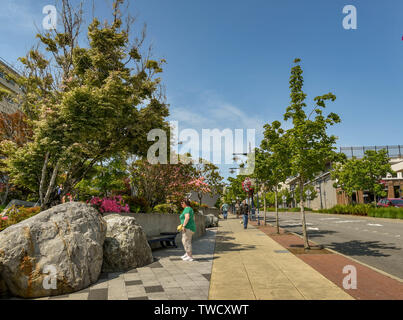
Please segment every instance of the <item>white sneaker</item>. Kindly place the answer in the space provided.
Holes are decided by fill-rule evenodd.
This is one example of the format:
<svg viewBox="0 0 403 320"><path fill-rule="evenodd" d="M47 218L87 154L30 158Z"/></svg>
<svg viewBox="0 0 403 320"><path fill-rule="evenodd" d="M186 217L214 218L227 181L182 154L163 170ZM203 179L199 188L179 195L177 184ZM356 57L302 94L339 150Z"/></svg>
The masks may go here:
<svg viewBox="0 0 403 320"><path fill-rule="evenodd" d="M184 254L186 255L181 256L181 259L184 259L188 257L187 253Z"/></svg>
<svg viewBox="0 0 403 320"><path fill-rule="evenodd" d="M194 259L188 256L182 260L186 261L194 261Z"/></svg>

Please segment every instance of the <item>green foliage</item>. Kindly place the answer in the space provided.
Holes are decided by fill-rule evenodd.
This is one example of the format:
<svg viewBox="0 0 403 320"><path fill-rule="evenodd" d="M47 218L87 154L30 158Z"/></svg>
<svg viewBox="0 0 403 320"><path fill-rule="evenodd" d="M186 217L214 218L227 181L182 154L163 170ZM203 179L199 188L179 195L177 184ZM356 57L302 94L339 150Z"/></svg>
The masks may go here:
<svg viewBox="0 0 403 320"><path fill-rule="evenodd" d="M375 217L383 218L398 219L403 219L403 208L388 207L386 208L371 208L368 213L368 216Z"/></svg>
<svg viewBox="0 0 403 320"><path fill-rule="evenodd" d="M325 169L326 162L336 160L340 157L335 151L336 136L327 134L328 127L340 122L339 116L334 113L330 113L325 117L322 110L326 108L326 100L335 101L336 96L331 93L315 97L314 100L316 104L312 111L308 116L303 109L307 106L305 102L306 96L302 89L304 81L302 74L303 72L299 63L300 59L295 59L296 66L292 67L290 80L291 98L291 103L284 115L284 121L292 120L293 127L286 132L291 161L291 174L298 177L301 186L305 184L304 183L311 180L319 173ZM314 119L309 118L315 112Z"/></svg>
<svg viewBox="0 0 403 320"><path fill-rule="evenodd" d="M179 164L150 164L145 158L132 163L129 168L131 184L137 195L146 199L152 208L159 204L170 202L175 203L175 205L179 205L181 201L190 190L189 182L194 178L194 170L191 164L177 163Z"/></svg>
<svg viewBox="0 0 403 320"><path fill-rule="evenodd" d="M349 215L347 214L356 215L367 216L370 211L373 207L369 204L357 204L355 205L337 205L329 209L325 209L319 210L320 212L334 214L344 214Z"/></svg>
<svg viewBox="0 0 403 320"><path fill-rule="evenodd" d="M257 148L255 150L255 170L254 175L264 186L267 190L274 191L278 189L278 185L286 180L291 174L290 167L290 152L289 152L287 136L281 127L281 123L278 121L274 121L271 125L269 124L264 125L265 130L264 133L264 138L261 142L261 149Z"/></svg>
<svg viewBox="0 0 403 320"><path fill-rule="evenodd" d="M23 221L36 215L40 212L40 207L27 208L23 207L18 207L14 205L7 209L6 217L7 215L7 220L2 220L0 217L0 231L2 231L8 227Z"/></svg>
<svg viewBox="0 0 403 320"><path fill-rule="evenodd" d="M309 200L314 200L317 196L318 194L314 186L310 185L305 185L303 189L303 200L304 202L308 200L308 199L309 198ZM297 203L300 203L300 186L297 186L295 190L295 199ZM307 197L307 193L308 189L311 193L309 197L308 196Z"/></svg>
<svg viewBox="0 0 403 320"><path fill-rule="evenodd" d="M325 209L319 210L317 211L323 213L338 214L355 215L362 216L366 216L382 218L403 219L403 208L387 207L389 208L378 208L371 204L358 204L354 205L337 205L329 209Z"/></svg>
<svg viewBox="0 0 403 320"><path fill-rule="evenodd" d="M211 195L216 194L221 195L222 191L223 185L222 186L223 177L220 176L218 167L212 163L201 158L200 158L198 162L194 164L194 179L203 179L203 182L206 183L210 192L207 192ZM201 186L198 190L192 190L197 192L200 204L202 203L202 199L205 192L205 187Z"/></svg>
<svg viewBox="0 0 403 320"><path fill-rule="evenodd" d="M109 196L113 193L123 194L125 192L126 184L126 180L128 180L128 176L126 158L123 154L114 157L106 161L102 161L98 164L94 165L92 169L88 172L87 177L78 183L76 187L81 199L86 200L90 199L93 196Z"/></svg>
<svg viewBox="0 0 403 320"><path fill-rule="evenodd" d="M244 181L245 177L246 176L241 175L237 175L237 177L235 178L229 177L228 180L230 184L226 189L226 193L224 195L224 200L229 204L237 200L237 197L240 201L245 200L247 196L245 192L242 188L242 182Z"/></svg>
<svg viewBox="0 0 403 320"><path fill-rule="evenodd" d="M54 189L55 181L63 180L63 194L71 193L75 186L82 181L97 163L108 161L123 152L146 157L148 148L152 143L147 140L147 133L154 128L169 129L165 119L168 115L168 107L163 101L163 95L160 89L160 79L155 75L161 72L165 60L155 61L141 55L142 37L133 43L128 39L133 39L130 26L126 24L131 19L124 19L119 8L124 1L115 0L112 13L113 21L102 23L95 17L87 30L88 47L79 47L79 39L83 36L79 28L80 15L72 15L72 31L64 20L64 34L50 33L39 35L40 44L45 48L46 52L41 52L39 48L31 50L21 61L25 68L24 76L14 80L24 88L24 94L18 97L21 106L33 127L32 141L18 149L10 159L8 166L13 183L26 187L40 196L43 206L48 206L52 201L50 195ZM111 188L102 179L98 182L101 189ZM63 6L61 10L69 10L69 6ZM68 12L62 11L69 17Z"/></svg>
<svg viewBox="0 0 403 320"><path fill-rule="evenodd" d="M121 196L126 201L124 202L128 204L130 208L130 212L137 213L148 213L152 211L150 207L149 202L143 197Z"/></svg>
<svg viewBox="0 0 403 320"><path fill-rule="evenodd" d="M384 197L387 195L382 184L379 182L381 178L386 176L389 173L393 173L386 150L381 150L377 151L371 150L367 150L363 158L359 159L353 158L338 164L335 164L335 169L332 173L332 179L337 181L333 186L340 188L350 196L356 191L363 190L367 190L380 197Z"/></svg>
<svg viewBox="0 0 403 320"><path fill-rule="evenodd" d="M152 211L154 213L171 214L178 214L179 212L178 208L175 205L167 203L168 204L160 204L154 207Z"/></svg>

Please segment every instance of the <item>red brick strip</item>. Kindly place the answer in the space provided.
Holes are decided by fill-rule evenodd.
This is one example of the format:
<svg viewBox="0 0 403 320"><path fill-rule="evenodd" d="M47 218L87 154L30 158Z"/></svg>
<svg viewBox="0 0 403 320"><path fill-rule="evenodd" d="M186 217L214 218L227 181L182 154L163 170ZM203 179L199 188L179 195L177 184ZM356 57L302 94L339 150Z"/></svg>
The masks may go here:
<svg viewBox="0 0 403 320"><path fill-rule="evenodd" d="M358 300L403 300L403 283L391 278L368 267L352 260L342 255L331 252L326 252L329 254L294 254L299 258L309 265L354 298ZM303 239L294 234L285 234L285 230L280 228L280 235L276 235L276 228L270 225L264 226L259 226L253 221L251 223L269 236L274 240L287 249L292 250L296 247L303 245ZM348 275L343 273L343 268L347 265L355 266L357 273L357 289L343 289L343 279ZM316 244L309 242L313 245Z"/></svg>

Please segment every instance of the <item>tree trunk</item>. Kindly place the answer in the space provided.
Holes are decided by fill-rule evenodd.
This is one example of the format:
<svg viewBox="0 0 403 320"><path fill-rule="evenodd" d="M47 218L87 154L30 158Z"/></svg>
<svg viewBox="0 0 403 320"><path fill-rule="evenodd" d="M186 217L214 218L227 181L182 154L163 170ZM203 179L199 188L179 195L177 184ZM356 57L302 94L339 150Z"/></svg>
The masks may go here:
<svg viewBox="0 0 403 320"><path fill-rule="evenodd" d="M275 202L276 218L276 224L277 234L280 234L279 227L279 220L278 203L278 189L276 185L275 190Z"/></svg>
<svg viewBox="0 0 403 320"><path fill-rule="evenodd" d="M200 207L202 204L202 199L203 195L202 194L198 194L199 202Z"/></svg>
<svg viewBox="0 0 403 320"><path fill-rule="evenodd" d="M300 205L302 220L302 225L304 244L304 248L306 249L310 249L307 232L306 227L306 223L304 207L303 192L303 186L304 184L302 180L300 180Z"/></svg>
<svg viewBox="0 0 403 320"><path fill-rule="evenodd" d="M266 192L264 192L264 226L265 226L267 225L266 220L266 208L267 210L266 201Z"/></svg>
<svg viewBox="0 0 403 320"><path fill-rule="evenodd" d="M45 156L45 158L42 170L40 185L39 189L40 203L42 208L43 202L44 204L43 191L44 185L46 177L46 172L47 166L49 159L49 152L47 152Z"/></svg>
<svg viewBox="0 0 403 320"><path fill-rule="evenodd" d="M58 161L53 171L52 175L47 191L44 199L42 204L41 205L41 210L45 209L49 201L50 196L55 184L56 179L59 168L60 163Z"/></svg>

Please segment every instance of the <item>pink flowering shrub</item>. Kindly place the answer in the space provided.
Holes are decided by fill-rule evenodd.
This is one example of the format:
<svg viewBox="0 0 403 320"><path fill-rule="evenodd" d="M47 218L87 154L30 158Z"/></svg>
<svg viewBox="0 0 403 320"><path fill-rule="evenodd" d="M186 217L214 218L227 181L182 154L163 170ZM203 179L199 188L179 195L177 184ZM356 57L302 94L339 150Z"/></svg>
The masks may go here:
<svg viewBox="0 0 403 320"><path fill-rule="evenodd" d="M130 212L130 209L128 204L126 204L121 196L114 196L116 197L108 198L103 198L95 197L88 201L87 200L87 204L88 202L96 208L100 213L104 213L108 212L117 213L125 212L126 213Z"/></svg>

